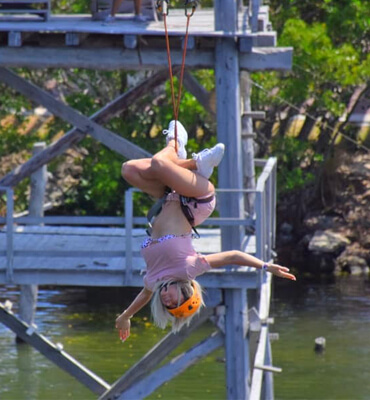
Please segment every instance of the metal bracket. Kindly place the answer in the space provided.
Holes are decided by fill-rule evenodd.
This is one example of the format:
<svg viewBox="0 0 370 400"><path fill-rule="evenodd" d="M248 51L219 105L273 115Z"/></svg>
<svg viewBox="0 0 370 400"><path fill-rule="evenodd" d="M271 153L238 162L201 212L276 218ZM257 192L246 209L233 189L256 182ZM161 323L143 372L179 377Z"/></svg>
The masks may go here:
<svg viewBox="0 0 370 400"><path fill-rule="evenodd" d="M262 370L267 372L280 373L282 372L282 368L278 367L271 366L267 365L255 365L254 368Z"/></svg>

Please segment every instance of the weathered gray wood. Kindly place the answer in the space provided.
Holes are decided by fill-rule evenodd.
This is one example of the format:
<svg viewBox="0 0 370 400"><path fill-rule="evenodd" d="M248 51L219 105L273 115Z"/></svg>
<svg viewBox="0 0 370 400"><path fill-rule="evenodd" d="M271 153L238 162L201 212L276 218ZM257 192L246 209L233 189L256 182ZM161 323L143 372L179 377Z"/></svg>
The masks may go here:
<svg viewBox="0 0 370 400"><path fill-rule="evenodd" d="M272 231L275 227L275 223L272 219L272 216L275 215L276 200L273 198L276 194L276 186L272 182L273 171L276 169L276 158L270 158L267 162L258 180L256 190L256 225L257 247L257 257L267 261L273 258L272 253L273 250L272 245L275 239L274 233Z"/></svg>
<svg viewBox="0 0 370 400"><path fill-rule="evenodd" d="M260 4L260 0L251 0L250 5L251 5L250 10L250 24L252 32L257 32L258 30L258 17Z"/></svg>
<svg viewBox="0 0 370 400"><path fill-rule="evenodd" d="M29 215L32 217L42 217L44 214L43 208L47 179L47 167L45 165L31 175L31 186L29 206ZM38 291L38 285L20 285L19 314L21 319L28 324L33 324L37 305ZM33 150L33 155L40 153L46 146L45 142L34 143ZM18 336L15 340L19 341Z"/></svg>
<svg viewBox="0 0 370 400"><path fill-rule="evenodd" d="M22 46L22 36L21 32L16 31L12 31L8 33L8 46L11 47L18 47Z"/></svg>
<svg viewBox="0 0 370 400"><path fill-rule="evenodd" d="M129 287L132 275L132 242L133 218L133 191L130 189L125 192L125 208L126 230L126 267L125 284Z"/></svg>
<svg viewBox="0 0 370 400"><path fill-rule="evenodd" d="M38 217L23 216L14 218L14 219L17 224L34 225L40 224L55 225L95 225L93 226L102 225L125 225L125 217L108 217L81 216L48 216L40 218ZM144 217L140 218L136 218L135 221L138 223L145 224L145 218ZM1 217L0 223L4 221Z"/></svg>
<svg viewBox="0 0 370 400"><path fill-rule="evenodd" d="M239 38L239 49L241 53L248 53L252 51L254 47L275 47L277 43L277 37L276 32L266 32L262 33L258 33L249 35Z"/></svg>
<svg viewBox="0 0 370 400"><path fill-rule="evenodd" d="M125 48L130 49L136 49L138 44L138 37L135 35L124 35L123 41L124 43Z"/></svg>
<svg viewBox="0 0 370 400"><path fill-rule="evenodd" d="M3 254L5 257L3 261L3 268L5 272L4 277L4 283L13 283L13 259L14 255L13 248L14 243L13 242L14 237L13 236L13 217L14 207L13 190L8 187L0 186L0 194L5 192L6 196L6 215L5 222L7 227L7 231L5 236L3 240L0 240L0 248L3 243Z"/></svg>
<svg viewBox="0 0 370 400"><path fill-rule="evenodd" d="M92 121L92 120L76 111L72 108L60 102L46 92L12 72L4 68L0 67L0 80L24 95L31 100L42 105L55 115L60 117L78 128L82 131L89 134L112 150L128 158L141 158L150 157L149 153L125 139L113 133L107 129Z"/></svg>
<svg viewBox="0 0 370 400"><path fill-rule="evenodd" d="M261 284L259 308L259 317L262 320L265 324L268 318L270 309L271 291L272 274L270 273L265 273L263 277L262 284Z"/></svg>
<svg viewBox="0 0 370 400"><path fill-rule="evenodd" d="M58 15L53 14L51 20L46 24L37 20L26 20L19 24L19 22L6 20L0 21L0 25L1 29L6 31L9 26L22 25L22 30L42 31L55 33L62 32L86 32L108 34L106 33L120 34L133 33L141 35L157 35L164 36L163 22L148 21L144 24L136 21L130 16L118 16L118 21L114 24L104 24L93 21L89 15L68 14ZM198 8L190 23L190 35L195 36L201 34L208 37L217 36L222 36L225 32L214 30L214 10L211 8ZM183 8L171 9L168 21L168 28L171 36L184 36L186 21ZM244 10L240 11L238 17L240 29L236 34L243 35L251 30L243 27L243 22L245 19ZM267 8L262 6L258 18L265 18ZM122 6L128 3L123 2Z"/></svg>
<svg viewBox="0 0 370 400"><path fill-rule="evenodd" d="M253 119L251 120L262 120L266 119L266 112L262 111L248 111L244 110L242 114L242 117L248 117Z"/></svg>
<svg viewBox="0 0 370 400"><path fill-rule="evenodd" d="M98 52L93 48L76 48L72 47L56 48L51 48L36 47L24 46L19 48L0 47L0 66L7 67L52 68L82 68L102 70L114 70L118 69L135 70L145 69L156 70L167 67L166 49L141 48L139 53L135 50L116 48L99 48ZM239 54L239 69L250 71L275 70L287 71L292 69L292 48L284 48L263 47L259 48L253 48L251 52ZM215 68L215 61L214 50L195 49L187 54L186 63L187 67L200 69ZM171 59L174 66L180 66L182 59L182 50L172 49L171 54Z"/></svg>
<svg viewBox="0 0 370 400"><path fill-rule="evenodd" d="M61 154L71 146L77 143L84 138L86 134L75 128L74 128L57 141L49 146L43 151L9 173L0 180L0 185L5 186L14 186L42 166ZM132 104L135 100L165 81L168 75L168 70L162 70L142 82L137 86L117 98L100 110L93 114L90 118L98 123L103 123Z"/></svg>
<svg viewBox="0 0 370 400"><path fill-rule="evenodd" d="M66 35L65 40L66 46L79 46L80 44L80 35L79 33L71 32L67 32Z"/></svg>
<svg viewBox="0 0 370 400"><path fill-rule="evenodd" d="M5 308L0 302L0 321L19 336L23 341L30 344L42 354L59 367L77 379L88 388L97 394L102 394L111 386L100 378L85 367L63 350L59 350L58 347L36 331L30 329L30 326L16 317L11 311L5 309Z"/></svg>
<svg viewBox="0 0 370 400"><path fill-rule="evenodd" d="M188 367L209 354L224 344L223 335L215 332L215 333L192 348L174 359L169 363L155 371L153 374L141 380L138 384L134 385L129 389L121 394L118 398L120 400L124 400L133 399L138 400L146 397L167 381L173 378L182 372Z"/></svg>
<svg viewBox="0 0 370 400"><path fill-rule="evenodd" d="M259 368L253 368L250 392L249 400L260 400L261 398L264 371ZM260 365L264 365L265 355L266 343L268 339L268 329L266 325L261 328L261 332L258 346L254 364Z"/></svg>
<svg viewBox="0 0 370 400"><path fill-rule="evenodd" d="M217 105L217 140L228 145L221 166L218 170L219 175L219 188L225 188L242 189L242 165L241 142L240 94L239 79L239 55L234 39L223 38L219 40L216 46L215 64ZM231 32L236 31L236 1L215 0L215 15L216 29ZM235 217L239 218L243 217L244 208L243 193L222 194L220 204L220 211L221 217ZM222 227L222 250L229 250L241 247L243 234L241 227Z"/></svg>
<svg viewBox="0 0 370 400"><path fill-rule="evenodd" d="M265 200L264 192L257 191L256 194L255 201L256 223L256 227L255 231L256 237L256 257L261 259L265 261L266 259L266 251L264 246L265 232L265 216L263 212L264 198Z"/></svg>
<svg viewBox="0 0 370 400"><path fill-rule="evenodd" d="M265 373L264 380L265 380L264 385L264 396L265 398L270 400L274 400L274 379L273 372L282 372L282 369L277 367L273 367L272 364L272 353L271 344L269 339L269 335L267 336L266 345L266 351L264 369Z"/></svg>
<svg viewBox="0 0 370 400"><path fill-rule="evenodd" d="M46 0L20 0L16 1L8 0L1 0L0 2L1 6L0 10L0 14L35 14L41 16L44 20L48 20L50 13L50 1ZM32 4L38 5L42 4L45 7L36 9L32 8Z"/></svg>
<svg viewBox="0 0 370 400"><path fill-rule="evenodd" d="M125 224L125 217L103 217L71 216L48 216L41 218L24 215L14 218L16 224L37 224L44 223L50 225L121 225ZM253 226L254 224L253 220L247 219L242 220L238 218L221 218L215 217L206 219L203 225L208 226L234 226L238 225L247 226ZM134 217L133 220L134 224L141 225L145 225L148 220L144 217ZM0 224L5 223L7 218L0 217Z"/></svg>
<svg viewBox="0 0 370 400"><path fill-rule="evenodd" d="M116 398L118 394L123 392L148 374L152 369L156 367L177 347L194 331L206 321L213 313L213 308L208 308L203 310L199 316L193 321L189 327L185 327L178 334L169 333L162 339L137 363L132 367L119 379L112 385L110 389L101 396L99 400L112 400ZM212 304L207 304L207 307L212 307Z"/></svg>
<svg viewBox="0 0 370 400"><path fill-rule="evenodd" d="M226 308L225 323L225 341L226 363L227 393L227 398L231 400L234 399L249 399L249 348L246 337L248 324L248 306L247 302L246 291L242 289L225 290L225 304Z"/></svg>
<svg viewBox="0 0 370 400"><path fill-rule="evenodd" d="M254 153L253 126L253 119L247 114L251 112L251 83L249 73L245 71L240 72L241 91L243 107L242 122L242 137L243 159L243 177L244 187L248 189L255 190L256 185L255 180ZM245 197L245 209L249 216L254 214L255 193L247 193Z"/></svg>
<svg viewBox="0 0 370 400"><path fill-rule="evenodd" d="M187 50L193 50L195 47L196 42L194 37L193 36L189 36L187 42ZM181 46L183 50L185 43L185 39L182 39L182 41Z"/></svg>

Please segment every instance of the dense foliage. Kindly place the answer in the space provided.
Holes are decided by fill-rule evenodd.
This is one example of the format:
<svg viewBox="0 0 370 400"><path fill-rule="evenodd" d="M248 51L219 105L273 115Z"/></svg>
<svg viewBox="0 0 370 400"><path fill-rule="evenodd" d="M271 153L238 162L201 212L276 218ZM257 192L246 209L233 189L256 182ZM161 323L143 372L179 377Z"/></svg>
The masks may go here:
<svg viewBox="0 0 370 400"><path fill-rule="evenodd" d="M341 142L355 146L348 139L358 142L358 128L339 120L345 113L352 95L361 85L369 87L370 67L370 0L326 0L322 1L270 0L270 16L274 28L278 30L279 45L294 47L293 69L290 73L263 72L250 75L254 83L252 94L253 108L267 111L267 120L255 126L258 136L259 156L277 155L279 159L279 188L283 191L300 189L313 183L318 169L331 154L332 144ZM120 215L123 211L123 193L126 186L120 176L120 167L123 159L90 138L86 138L64 156L49 165L51 180L60 193L56 199L61 213ZM17 72L86 115L90 115L150 73L122 71L106 72L76 69L64 70L21 70ZM30 156L33 143L42 140L49 144L72 128L62 120L46 115L39 118L41 125L31 128L29 119L35 106L2 84L0 90L0 151L2 176ZM164 140L161 133L173 116L169 83L150 93L106 124L108 128L153 153L162 146ZM190 138L188 149L190 153L215 143L215 119L198 102L193 95L184 90L179 113L180 119L188 129ZM89 0L53 2L53 11L58 12L88 12ZM214 91L214 72L201 70L193 73L209 92ZM17 187L17 210L26 209L26 181ZM299 115L307 115L298 129L292 129L292 117ZM178 2L170 2L174 6L180 6ZM213 2L203 2L206 7ZM10 157L18 153L18 158Z"/></svg>

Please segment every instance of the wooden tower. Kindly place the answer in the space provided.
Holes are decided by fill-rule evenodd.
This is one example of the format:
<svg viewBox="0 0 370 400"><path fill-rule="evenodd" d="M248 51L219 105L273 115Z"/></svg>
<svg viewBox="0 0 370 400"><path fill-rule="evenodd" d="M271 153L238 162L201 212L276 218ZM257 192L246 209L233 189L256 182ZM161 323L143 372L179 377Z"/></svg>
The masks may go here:
<svg viewBox="0 0 370 400"><path fill-rule="evenodd" d="M121 17L113 24L105 24L88 16L74 15L54 15L45 11L39 13L44 19L23 19L9 11L6 18L0 17L0 80L73 125L73 129L52 145L41 149L26 163L0 179L0 189L8 194L8 219L0 219L0 223L7 223L7 233L0 234L0 283L12 282L23 285L52 284L67 285L76 281L76 275L83 285L141 286L143 280L135 266L139 261L135 258L134 225L143 222L131 215L131 190L126 195L126 217L114 221L125 226L125 251L121 254L116 248L114 257L123 257L122 266L110 253L85 255L87 267L91 264L89 283L81 270L77 271L71 260L68 269L55 270L44 260L43 270L35 271L28 268L29 256L13 250L22 240L16 229L12 232L14 223L25 223L26 219L14 221L12 215L11 188L27 176L35 173L55 157L88 134L128 159L149 156L146 151L99 125L129 105L132 101L167 80L167 63L163 25L157 18L144 23L136 22L126 16ZM272 260L275 232L276 160L260 161L253 159L253 154L244 151L252 143L251 118L255 115L250 109L249 89L245 89L245 75L252 71L291 69L292 48L276 48L276 32L272 31L267 7L260 4L260 0L251 0L246 7L236 0L214 0L214 9L198 10L192 18L186 63L187 69L208 68L215 69L217 133L218 140L226 144L227 151L219 172L219 189L221 250L241 249L250 251L266 261ZM121 399L144 398L165 381L170 379L196 360L224 344L226 352L227 399L273 398L271 351L268 335L268 317L271 276L244 268L237 270L227 268L222 271L201 276L200 282L208 289L208 308L192 326L177 335L169 334L136 365L112 386L93 379L80 379L75 367L69 369L61 362L57 364L71 373L104 399L117 398ZM86 117L11 71L10 67L45 68L67 68L76 67L107 70L120 69L153 70L153 75L128 92L123 94L90 117ZM183 355L171 368L167 366L150 374L150 370L155 366L193 330L211 316L219 330ZM172 49L173 66L181 65L183 31L179 26L185 26L183 11L173 10L168 18ZM204 106L209 107L209 95L188 71L185 77L185 85ZM28 224L67 224L68 218L43 217L39 210L30 213ZM245 194L248 190L253 195L255 211L245 218ZM92 265L93 257L106 257L105 276ZM25 340L36 346L31 335L24 334L22 326L15 324L11 327ZM264 167L263 173L255 185L253 172L255 163ZM15 1L21 5L16 9L28 12L31 0ZM248 223L256 228L253 237L245 235L245 227ZM245 170L250 170L249 186L244 188ZM44 227L39 227L39 236L51 235ZM96 232L91 234L91 244L100 235ZM8 324L9 316L4 313L3 322ZM244 111L240 110L243 93ZM49 10L48 0L44 9ZM0 4L10 2L0 0Z"/></svg>

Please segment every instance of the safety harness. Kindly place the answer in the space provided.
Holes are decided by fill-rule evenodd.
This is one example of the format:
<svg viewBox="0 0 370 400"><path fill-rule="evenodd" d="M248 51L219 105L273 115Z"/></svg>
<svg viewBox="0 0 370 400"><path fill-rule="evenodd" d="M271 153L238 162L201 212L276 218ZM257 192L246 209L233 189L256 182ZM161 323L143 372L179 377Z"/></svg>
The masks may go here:
<svg viewBox="0 0 370 400"><path fill-rule="evenodd" d="M214 199L214 195L204 198L187 197L182 195L179 195L181 210L191 226L193 231L196 238L199 238L200 236L196 229L194 225L194 216L188 204L194 201L194 208L197 208L197 204L209 203ZM161 211L163 206L166 201L167 195L173 191L168 187L163 197L158 200L151 208L147 214L147 218L149 226L146 231L149 236L151 236L152 230L152 226L154 222L156 216L158 216Z"/></svg>

